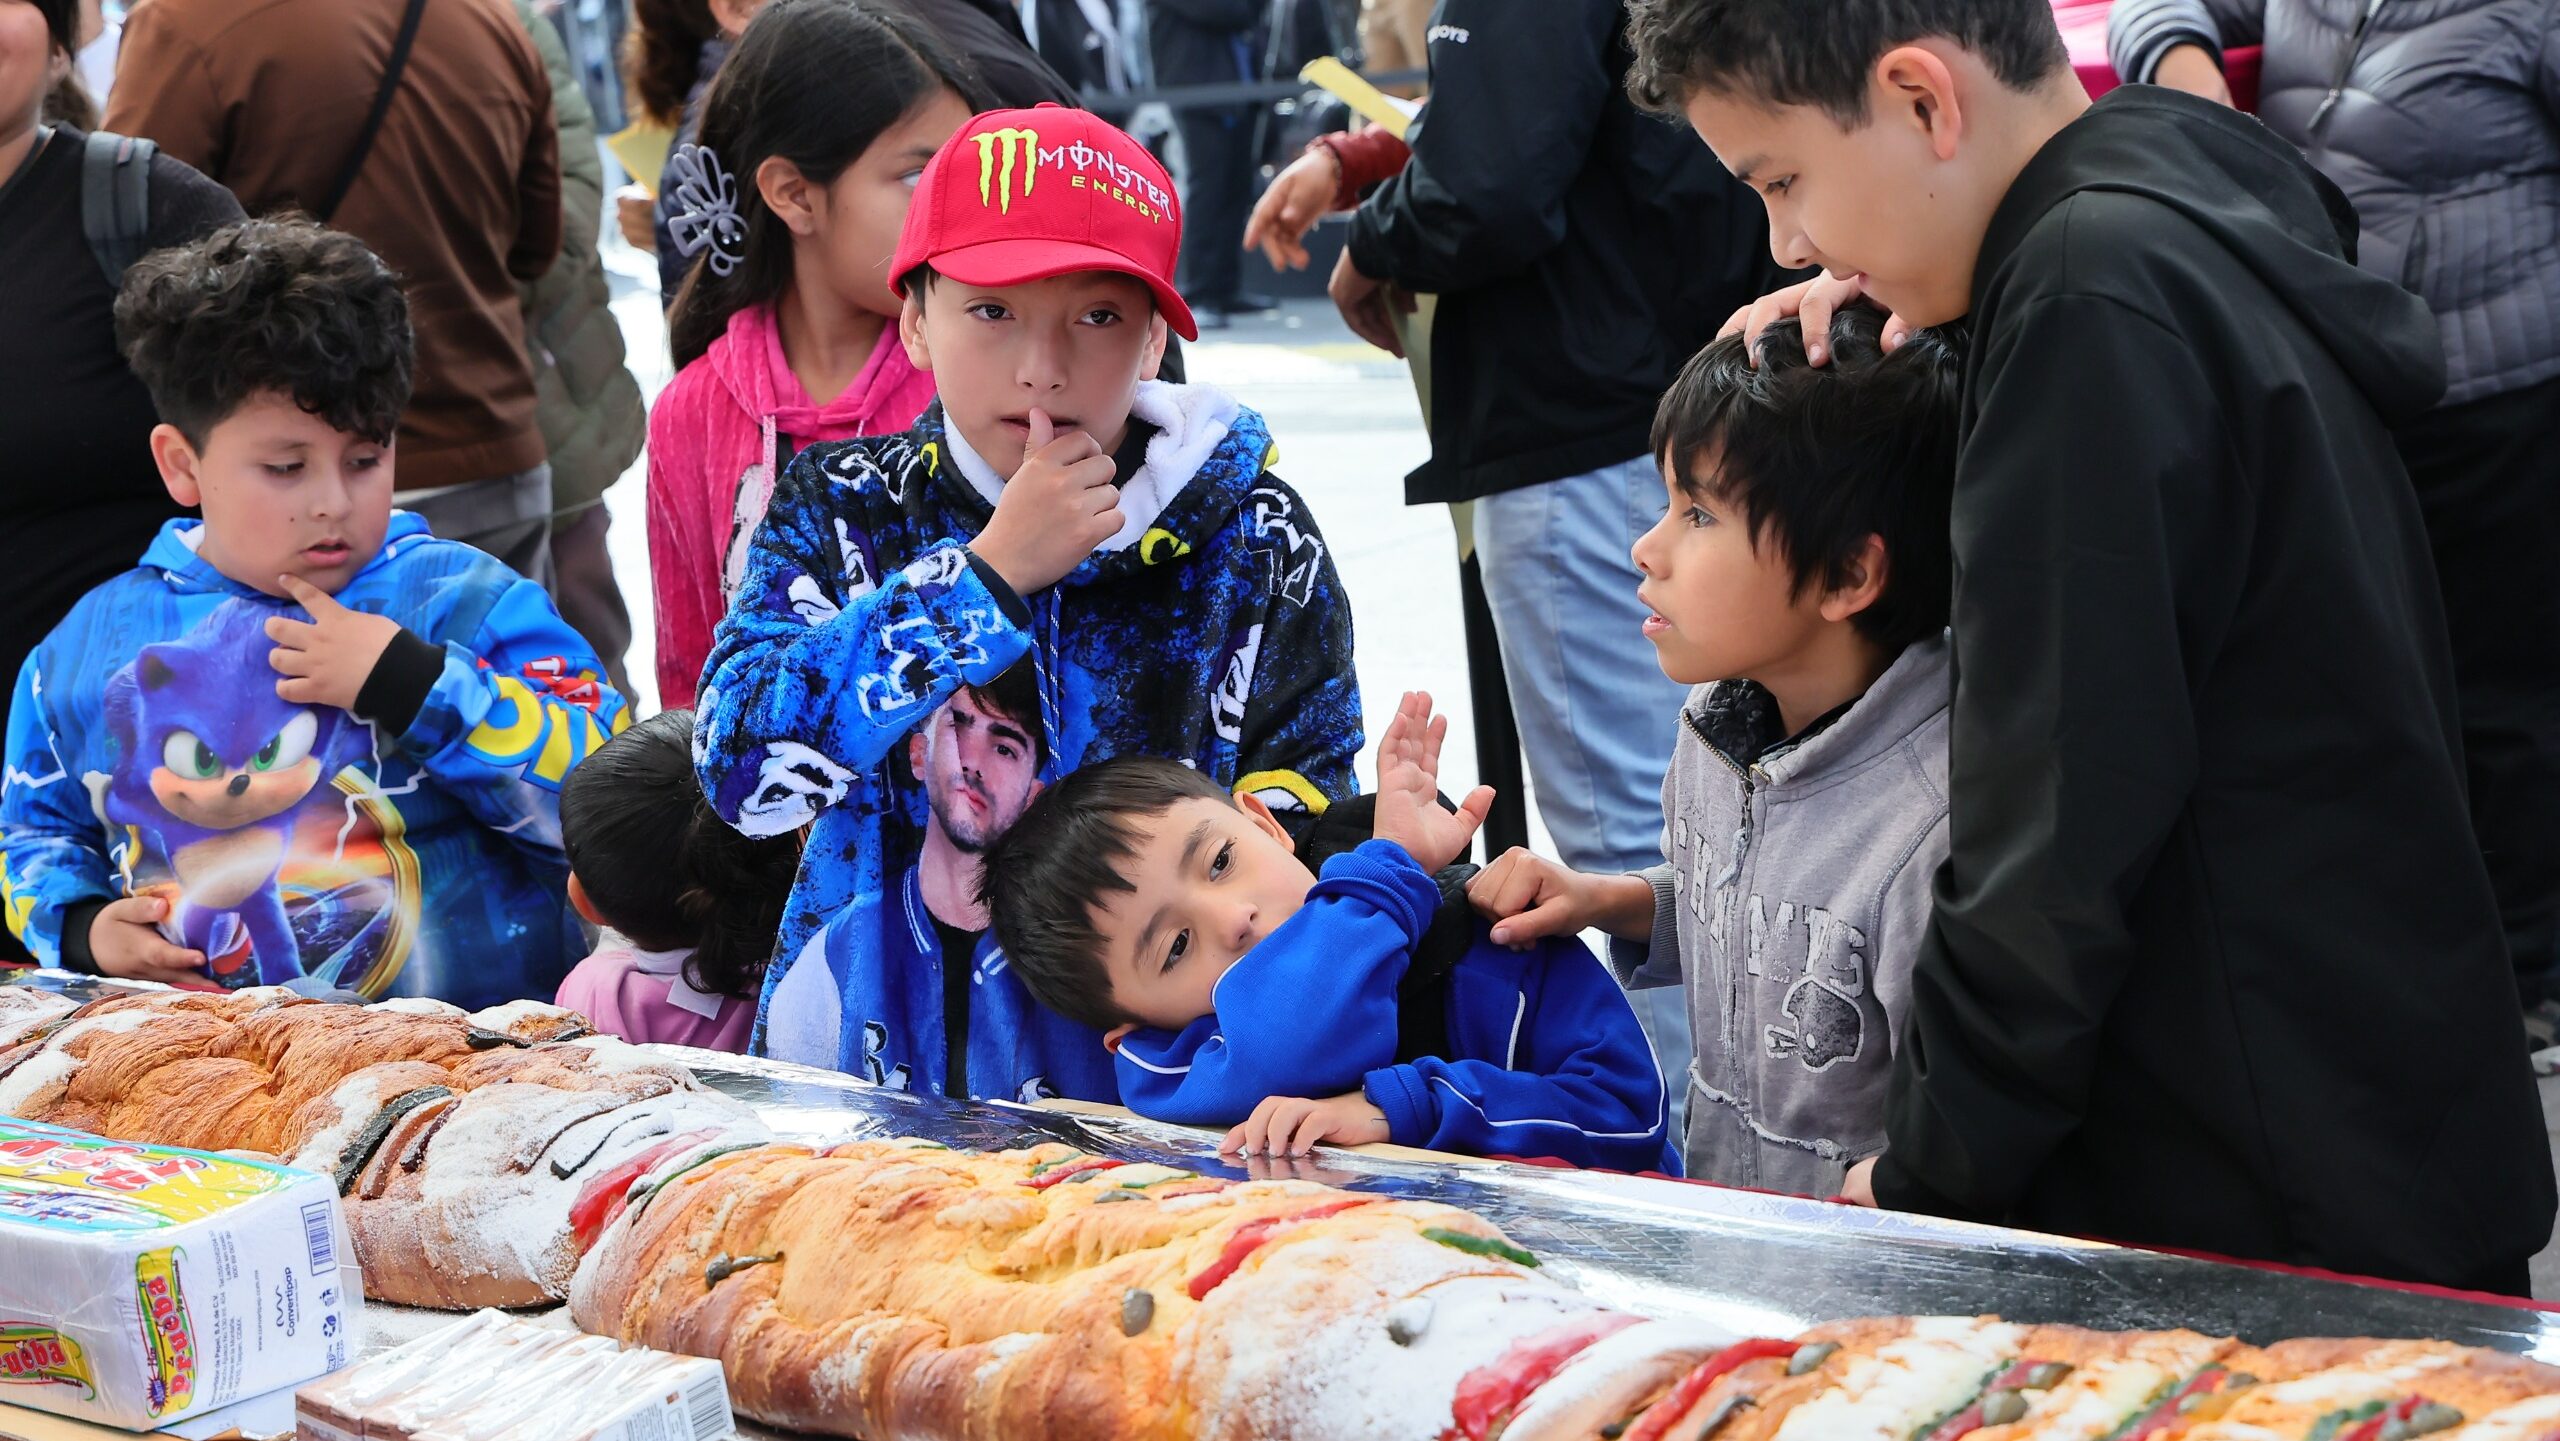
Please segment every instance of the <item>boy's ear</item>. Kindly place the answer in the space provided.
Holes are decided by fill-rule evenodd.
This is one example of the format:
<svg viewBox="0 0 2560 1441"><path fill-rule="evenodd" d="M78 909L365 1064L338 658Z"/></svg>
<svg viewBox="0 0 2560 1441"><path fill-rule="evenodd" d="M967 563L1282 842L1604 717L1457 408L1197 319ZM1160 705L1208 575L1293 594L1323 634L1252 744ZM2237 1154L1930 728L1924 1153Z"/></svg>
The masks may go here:
<svg viewBox="0 0 2560 1441"><path fill-rule="evenodd" d="M1882 536L1871 533L1865 539L1860 549L1850 562L1844 583L1825 592L1818 608L1823 619L1836 623L1847 620L1873 606L1881 596L1889 578L1889 558Z"/></svg>
<svg viewBox="0 0 2560 1441"><path fill-rule="evenodd" d="M1244 813L1256 828L1260 829L1294 854L1296 847L1293 835L1278 819L1268 805L1256 795L1240 793L1233 797L1238 809Z"/></svg>
<svg viewBox="0 0 2560 1441"><path fill-rule="evenodd" d="M924 295L932 282L925 280L909 288L904 295L898 320L899 335L912 365L920 371L930 372L933 367L923 327Z"/></svg>
<svg viewBox="0 0 2560 1441"><path fill-rule="evenodd" d="M1141 381L1152 381L1158 378L1162 360L1169 343L1169 326L1161 311L1157 311L1151 318L1147 345L1142 358Z"/></svg>
<svg viewBox="0 0 2560 1441"><path fill-rule="evenodd" d="M814 234L818 221L817 210L821 188L811 183L795 164L779 156L768 156L757 168L753 177L757 190L767 205L796 237Z"/></svg>
<svg viewBox="0 0 2560 1441"><path fill-rule="evenodd" d="M166 490L173 500L183 507L198 508L202 503L200 459L192 445L178 428L165 422L155 426L149 435L149 445Z"/></svg>
<svg viewBox="0 0 2560 1441"><path fill-rule="evenodd" d="M1963 131L1963 112L1958 90L1956 70L1938 50L1925 43L1913 43L1891 49L1878 59L1874 72L1873 114L1879 119L1920 131L1934 157L1942 162L1954 160Z"/></svg>
<svg viewBox="0 0 2560 1441"><path fill-rule="evenodd" d="M568 898L577 914L591 924L601 928L608 928L610 924L598 914L577 875L573 871L568 878L566 889Z"/></svg>

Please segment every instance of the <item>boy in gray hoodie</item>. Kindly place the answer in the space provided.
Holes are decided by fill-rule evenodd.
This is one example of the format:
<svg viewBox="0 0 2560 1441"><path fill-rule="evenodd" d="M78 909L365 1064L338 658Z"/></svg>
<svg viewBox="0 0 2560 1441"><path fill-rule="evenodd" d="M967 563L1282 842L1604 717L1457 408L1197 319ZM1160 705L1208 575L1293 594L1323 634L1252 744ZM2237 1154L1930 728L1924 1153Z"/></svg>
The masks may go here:
<svg viewBox="0 0 2560 1441"><path fill-rule="evenodd" d="M1613 936L1613 958L1629 986L1685 984L1695 1043L1683 1156L1691 1177L1815 1196L1838 1193L1849 1166L1884 1149L1884 1099L1914 957L1929 916L1933 875L1947 855L1949 516L1962 366L1944 337L1922 332L1889 356L1880 350L1881 313L1852 307L1832 321L1829 366L1811 368L1794 321L1763 332L1756 367L1739 336L1717 340L1689 363L1660 404L1651 442L1671 497L1668 515L1634 545L1651 637L1666 675L1691 685L1665 790L1664 865L1634 875L1590 876L1516 849L1475 879L1469 893L1505 944L1597 927Z"/></svg>

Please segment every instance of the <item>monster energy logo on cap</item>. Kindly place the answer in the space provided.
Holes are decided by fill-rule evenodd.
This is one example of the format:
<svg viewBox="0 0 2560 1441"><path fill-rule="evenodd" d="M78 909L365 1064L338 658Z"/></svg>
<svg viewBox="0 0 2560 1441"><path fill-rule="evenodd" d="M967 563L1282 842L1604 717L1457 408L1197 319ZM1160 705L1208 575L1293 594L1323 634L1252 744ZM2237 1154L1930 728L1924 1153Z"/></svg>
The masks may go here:
<svg viewBox="0 0 2560 1441"><path fill-rule="evenodd" d="M1011 186L1019 154L1026 200L1031 195L1036 181L1038 132L1025 128L1004 127L983 132L972 137L978 149L980 162L979 191L982 205L996 204L1006 215L1010 212Z"/></svg>

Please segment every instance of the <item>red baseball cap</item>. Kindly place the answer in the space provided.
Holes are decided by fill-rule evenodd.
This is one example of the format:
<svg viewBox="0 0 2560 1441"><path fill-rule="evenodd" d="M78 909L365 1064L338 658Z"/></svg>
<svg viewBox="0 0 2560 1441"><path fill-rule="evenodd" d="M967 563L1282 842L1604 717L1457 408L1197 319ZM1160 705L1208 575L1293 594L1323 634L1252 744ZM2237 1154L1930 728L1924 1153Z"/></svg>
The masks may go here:
<svg viewBox="0 0 2560 1441"><path fill-rule="evenodd" d="M1187 341L1198 339L1196 320L1172 283L1180 248L1181 220L1173 183L1159 162L1131 136L1088 112L1048 103L1032 109L994 111L975 116L940 149L922 173L890 270L893 291L919 266L928 265L964 285L1009 286L1083 270L1128 273L1148 285L1170 328Z"/></svg>

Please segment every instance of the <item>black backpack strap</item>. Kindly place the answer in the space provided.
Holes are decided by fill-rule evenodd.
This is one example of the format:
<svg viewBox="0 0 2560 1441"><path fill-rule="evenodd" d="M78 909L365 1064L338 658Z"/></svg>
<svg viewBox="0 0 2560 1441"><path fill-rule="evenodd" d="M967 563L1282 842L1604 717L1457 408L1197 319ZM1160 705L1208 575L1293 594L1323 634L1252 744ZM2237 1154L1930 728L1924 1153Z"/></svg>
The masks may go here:
<svg viewBox="0 0 2560 1441"><path fill-rule="evenodd" d="M1481 924L1466 894L1466 886L1479 872L1480 867L1462 862L1435 874L1442 901L1428 930L1414 952L1398 990L1398 1063L1407 1063L1427 1057L1449 1059L1452 1046L1448 1022L1449 994L1457 968L1472 948Z"/></svg>
<svg viewBox="0 0 2560 1441"><path fill-rule="evenodd" d="M372 149L396 91L418 31L426 0L408 0L402 23L391 50L371 108L335 181L313 215L325 225L331 221L352 187Z"/></svg>
<svg viewBox="0 0 2560 1441"><path fill-rule="evenodd" d="M85 137L82 160L82 217L84 234L111 288L120 288L124 274L148 249L150 163L158 147L148 140L95 131Z"/></svg>

